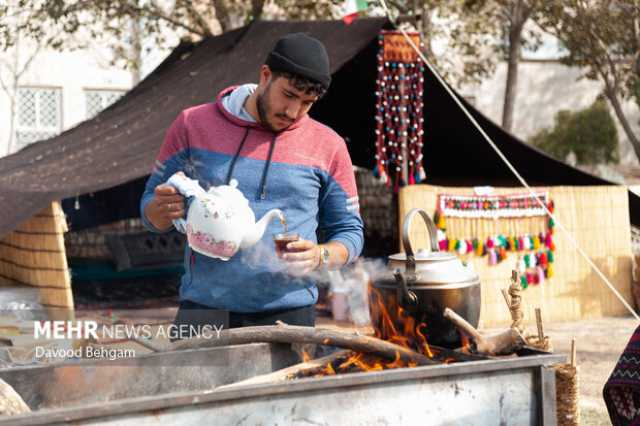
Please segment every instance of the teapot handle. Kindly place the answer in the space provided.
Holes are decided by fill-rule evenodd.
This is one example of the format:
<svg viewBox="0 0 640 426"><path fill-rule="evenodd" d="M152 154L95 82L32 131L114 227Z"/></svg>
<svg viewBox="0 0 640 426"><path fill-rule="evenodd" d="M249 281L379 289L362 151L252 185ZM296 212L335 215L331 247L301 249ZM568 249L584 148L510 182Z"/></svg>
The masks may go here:
<svg viewBox="0 0 640 426"><path fill-rule="evenodd" d="M416 214L420 214L427 227L428 232L431 245L430 250L434 252L439 251L439 246L437 238L437 229L434 223L427 213L423 209L414 208L405 216L402 239L403 243L403 247L406 254L407 262L407 266L406 268L408 273L413 274L415 270L415 256L409 237L409 232L412 221Z"/></svg>

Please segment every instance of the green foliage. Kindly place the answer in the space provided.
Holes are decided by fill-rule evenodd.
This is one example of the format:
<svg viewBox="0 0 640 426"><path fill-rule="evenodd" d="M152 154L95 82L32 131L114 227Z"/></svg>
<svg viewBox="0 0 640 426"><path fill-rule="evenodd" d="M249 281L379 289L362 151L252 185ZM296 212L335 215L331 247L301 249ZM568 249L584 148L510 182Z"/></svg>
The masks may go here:
<svg viewBox="0 0 640 426"><path fill-rule="evenodd" d="M571 152L575 153L577 163L583 165L594 165L604 163L615 163L619 161L617 129L604 99L598 99L588 108L575 112L563 110L557 113L555 119L555 126L551 129L544 129L530 139L530 143L558 159L564 161Z"/></svg>

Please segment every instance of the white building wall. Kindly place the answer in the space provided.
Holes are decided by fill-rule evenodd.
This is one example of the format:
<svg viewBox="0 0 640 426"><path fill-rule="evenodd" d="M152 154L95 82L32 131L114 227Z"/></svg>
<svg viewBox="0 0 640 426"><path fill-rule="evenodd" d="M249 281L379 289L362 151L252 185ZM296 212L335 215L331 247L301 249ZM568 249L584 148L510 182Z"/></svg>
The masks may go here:
<svg viewBox="0 0 640 426"><path fill-rule="evenodd" d="M19 82L19 87L56 87L61 89L62 93L61 100L62 104L61 131L68 129L85 120L87 116L85 96L85 89L104 89L128 91L132 85L131 73L109 65L106 59L101 58L98 51L80 50L69 52L45 51L39 53ZM4 91L0 91L0 156L8 155L8 151L10 115L10 99ZM6 69L0 67L4 81L9 81L10 77ZM11 60L8 54L0 52L0 55L4 55L6 60Z"/></svg>

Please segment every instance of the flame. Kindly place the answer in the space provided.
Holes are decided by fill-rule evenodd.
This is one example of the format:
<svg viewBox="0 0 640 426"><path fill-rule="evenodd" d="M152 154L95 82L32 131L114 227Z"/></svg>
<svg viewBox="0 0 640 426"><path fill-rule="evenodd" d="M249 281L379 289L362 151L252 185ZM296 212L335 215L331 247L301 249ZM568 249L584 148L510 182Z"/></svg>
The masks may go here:
<svg viewBox="0 0 640 426"><path fill-rule="evenodd" d="M471 353L470 344L470 340L468 336L465 333L459 332L459 334L461 338L461 347L460 351L465 354L469 354Z"/></svg>
<svg viewBox="0 0 640 426"><path fill-rule="evenodd" d="M427 341L424 331L428 325L424 323L417 324L415 319L397 303L395 295L389 294L386 299L369 281L370 312L375 337L388 341L423 354L431 359L435 356ZM369 354L359 353L354 353L342 362L338 361L334 364L329 363L322 369L318 375L333 375L337 373L344 373L354 371L362 371L366 372L397 368L416 367L416 362L403 360L398 350L393 361L384 360Z"/></svg>

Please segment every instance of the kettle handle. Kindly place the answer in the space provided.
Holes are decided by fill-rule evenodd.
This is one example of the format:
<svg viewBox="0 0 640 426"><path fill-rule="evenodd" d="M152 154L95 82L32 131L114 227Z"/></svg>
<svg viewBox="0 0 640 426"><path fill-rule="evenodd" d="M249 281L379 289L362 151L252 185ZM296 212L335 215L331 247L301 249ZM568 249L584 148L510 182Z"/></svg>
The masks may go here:
<svg viewBox="0 0 640 426"><path fill-rule="evenodd" d="M410 241L409 234L410 227L414 217L419 213L427 227L428 232L431 245L430 250L434 252L439 251L439 246L437 238L437 229L434 223L427 213L423 209L414 208L405 216L402 239L403 243L403 247L406 254L407 262L407 272L412 273L415 271L415 255Z"/></svg>

